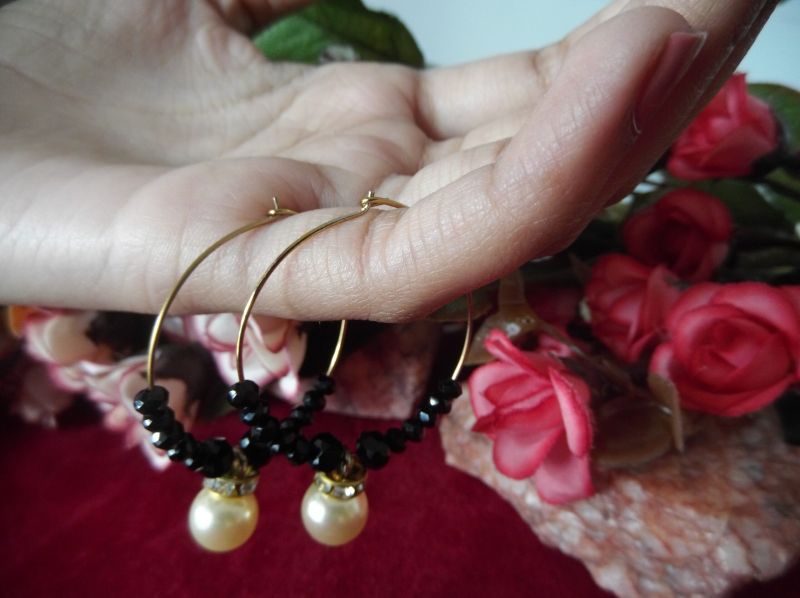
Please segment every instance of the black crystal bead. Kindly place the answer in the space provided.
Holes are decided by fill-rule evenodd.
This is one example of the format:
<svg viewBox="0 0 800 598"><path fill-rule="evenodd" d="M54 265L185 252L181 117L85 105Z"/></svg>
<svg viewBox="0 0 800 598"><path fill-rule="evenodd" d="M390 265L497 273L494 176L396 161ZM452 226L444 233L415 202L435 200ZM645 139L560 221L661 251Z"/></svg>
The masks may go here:
<svg viewBox="0 0 800 598"><path fill-rule="evenodd" d="M206 462L202 467L202 472L205 477L219 477L230 471L234 457L232 446L226 440L219 438L213 438L203 442L204 447L207 449L207 458Z"/></svg>
<svg viewBox="0 0 800 598"><path fill-rule="evenodd" d="M184 461L192 457L197 449L198 443L194 437L190 434L184 433L174 446L173 446L167 450L167 455L170 460L177 462Z"/></svg>
<svg viewBox="0 0 800 598"><path fill-rule="evenodd" d="M309 461L315 453L315 448L309 440L302 436L298 436L296 440L289 450L285 453L287 458L293 465L300 465Z"/></svg>
<svg viewBox="0 0 800 598"><path fill-rule="evenodd" d="M278 453L287 454L292 450L299 437L299 434L297 430L293 428L281 429L277 439L271 446L272 453Z"/></svg>
<svg viewBox="0 0 800 598"><path fill-rule="evenodd" d="M182 424L176 420L170 428L154 432L151 437L152 444L157 448L165 450L169 449L176 445L181 440L185 433Z"/></svg>
<svg viewBox="0 0 800 598"><path fill-rule="evenodd" d="M441 398L435 395L429 395L422 403L421 407L430 412L436 414L446 414L450 412L452 407L451 399Z"/></svg>
<svg viewBox="0 0 800 598"><path fill-rule="evenodd" d="M429 407L423 406L417 410L416 416L416 420L424 427L429 428L434 427L436 423L436 413L432 412Z"/></svg>
<svg viewBox="0 0 800 598"><path fill-rule="evenodd" d="M240 440L239 445L246 457L249 464L253 467L257 469L263 466L270 460L271 456L270 444L265 442L258 442L253 440L248 434Z"/></svg>
<svg viewBox="0 0 800 598"><path fill-rule="evenodd" d="M307 426L311 423L312 417L311 413L309 409L303 406L300 406L293 409L290 413L288 417L293 420L296 421L299 427Z"/></svg>
<svg viewBox="0 0 800 598"><path fill-rule="evenodd" d="M287 418L280 422L280 427L281 431L294 432L299 431L299 426L297 421L289 418Z"/></svg>
<svg viewBox="0 0 800 598"><path fill-rule="evenodd" d="M403 422L402 426L402 430L406 440L418 442L423 438L424 433L424 429L421 423L414 417Z"/></svg>
<svg viewBox="0 0 800 598"><path fill-rule="evenodd" d="M324 409L326 402L325 395L321 390L313 389L306 392L303 397L303 406L312 411L321 411Z"/></svg>
<svg viewBox="0 0 800 598"><path fill-rule="evenodd" d="M452 400L459 397L462 393L461 385L457 381L450 379L442 379L437 382L434 394L440 398Z"/></svg>
<svg viewBox="0 0 800 598"><path fill-rule="evenodd" d="M280 433L279 422L275 417L268 416L262 424L262 425L252 427L248 435L255 441L265 443L271 443L278 440Z"/></svg>
<svg viewBox="0 0 800 598"><path fill-rule="evenodd" d="M320 433L312 439L312 445L316 450L310 461L312 468L318 471L329 472L337 470L345 458L346 451L343 445L336 437L329 433Z"/></svg>
<svg viewBox="0 0 800 598"><path fill-rule="evenodd" d="M152 432L161 431L165 431L169 429L175 421L175 413L168 407L163 407L161 410L154 413L143 418L142 423L145 429Z"/></svg>
<svg viewBox="0 0 800 598"><path fill-rule="evenodd" d="M391 451L397 453L405 451L405 435L401 429L397 428L389 428L385 434L385 440Z"/></svg>
<svg viewBox="0 0 800 598"><path fill-rule="evenodd" d="M259 404L252 408L247 408L242 411L240 415L240 418L243 423L249 426L260 426L270 419L268 407L264 404Z"/></svg>
<svg viewBox="0 0 800 598"><path fill-rule="evenodd" d="M155 385L152 389L146 388L137 393L133 401L133 408L139 413L145 416L152 415L162 410L167 405L168 399L168 391L163 387Z"/></svg>
<svg viewBox="0 0 800 598"><path fill-rule="evenodd" d="M230 405L236 409L251 409L257 406L259 401L259 387L255 382L248 380L237 382L228 388L227 399Z"/></svg>
<svg viewBox="0 0 800 598"><path fill-rule="evenodd" d="M183 461L184 465L189 469L197 471L201 470L207 462L209 457L209 450L205 443L197 442L197 443L193 450Z"/></svg>
<svg viewBox="0 0 800 598"><path fill-rule="evenodd" d="M318 376L314 384L314 388L322 392L323 394L328 395L332 394L335 390L335 382L333 378L327 375L322 374Z"/></svg>
<svg viewBox="0 0 800 598"><path fill-rule="evenodd" d="M390 454L390 449L383 437L379 432L368 432L361 433L356 442L356 452L362 464L369 469L378 469L384 467L388 462Z"/></svg>

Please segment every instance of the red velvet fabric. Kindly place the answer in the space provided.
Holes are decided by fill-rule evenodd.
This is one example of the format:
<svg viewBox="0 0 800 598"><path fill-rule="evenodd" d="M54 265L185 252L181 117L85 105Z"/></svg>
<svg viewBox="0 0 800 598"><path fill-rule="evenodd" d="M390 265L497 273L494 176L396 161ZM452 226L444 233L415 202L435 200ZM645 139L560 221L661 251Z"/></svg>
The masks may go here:
<svg viewBox="0 0 800 598"><path fill-rule="evenodd" d="M3 486L3 507L0 511L0 593L4 596L188 596L495 596L592 597L608 595L595 585L585 568L578 562L542 545L510 507L480 482L445 465L437 433L430 433L423 443L412 447L383 470L370 475L368 490L371 514L367 528L355 542L337 549L319 546L306 537L299 518L299 503L311 477L308 469L277 460L264 469L258 493L262 513L255 536L240 550L219 556L201 551L188 537L186 511L200 486L199 476L175 466L162 474L152 470L137 449L124 450L120 437L102 428L88 406L68 413L61 429L51 431L26 425L14 417L0 420L0 469ZM800 581L800 567L777 581L749 586L740 596L794 597ZM363 427L382 427L386 424L323 414L314 428L330 430L350 442ZM196 428L198 436L241 432L238 421L231 417Z"/></svg>

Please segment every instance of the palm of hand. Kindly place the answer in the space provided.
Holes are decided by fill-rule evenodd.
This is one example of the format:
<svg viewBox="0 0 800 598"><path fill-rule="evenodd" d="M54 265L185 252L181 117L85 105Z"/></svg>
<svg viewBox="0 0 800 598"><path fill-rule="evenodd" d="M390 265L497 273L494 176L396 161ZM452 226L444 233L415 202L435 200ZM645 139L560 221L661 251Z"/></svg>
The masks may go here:
<svg viewBox="0 0 800 598"><path fill-rule="evenodd" d="M594 213L660 152L671 128L648 140L638 140L629 125L628 101L669 32L685 25L681 17L666 10L613 19L567 52L569 44L453 70L421 72L392 65L346 64L321 67L266 63L246 38L228 25L212 5L186 0L107 4L90 2L68 14L32 2L6 7L0 16L2 111L0 115L0 196L2 203L0 254L15 257L0 264L0 299L78 306L154 310L183 265L218 236L267 212L273 194L287 207L304 211L322 207L354 208L368 188L416 207L404 213L373 214L330 231L299 251L267 297L271 312L288 316L400 319L424 312L443 301L568 241ZM219 252L205 276L187 286L183 309L237 309L261 269L298 233L332 214L312 212L274 225ZM581 62L629 22L648 22L650 29L614 55L633 71L626 77ZM577 168L588 168L602 146L615 156L601 176L573 177ZM619 159L639 142L647 150L639 163L619 170ZM562 106L575 93L585 114Z"/></svg>

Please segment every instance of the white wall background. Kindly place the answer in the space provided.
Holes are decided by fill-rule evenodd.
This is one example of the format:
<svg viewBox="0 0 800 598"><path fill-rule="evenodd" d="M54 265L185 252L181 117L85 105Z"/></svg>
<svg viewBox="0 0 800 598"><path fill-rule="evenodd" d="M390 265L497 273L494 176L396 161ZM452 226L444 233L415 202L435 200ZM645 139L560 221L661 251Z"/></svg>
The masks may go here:
<svg viewBox="0 0 800 598"><path fill-rule="evenodd" d="M364 0L369 6L395 14L409 27L420 45L429 65L449 65L485 57L495 54L535 48L554 41L606 4L604 0ZM790 0L778 7L741 65L740 70L747 72L749 81L778 82L800 89L800 0Z"/></svg>

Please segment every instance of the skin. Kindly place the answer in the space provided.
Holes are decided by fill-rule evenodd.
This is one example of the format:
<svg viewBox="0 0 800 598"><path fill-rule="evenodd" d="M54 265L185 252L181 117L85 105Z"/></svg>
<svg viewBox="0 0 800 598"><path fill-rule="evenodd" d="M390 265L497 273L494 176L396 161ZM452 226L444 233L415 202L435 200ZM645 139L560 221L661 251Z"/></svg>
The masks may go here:
<svg viewBox="0 0 800 598"><path fill-rule="evenodd" d="M410 205L409 210L378 210L325 232L302 246L280 267L262 295L259 312L300 319L358 318L385 321L412 320L534 258L565 248L600 208L624 196L731 73L774 7L774 0L693 0L615 1L556 45L451 68L417 71L395 65L337 64L318 67L268 63L247 40L247 36L302 1L76 0L69 2L22 0L0 11L0 303L155 312L180 272L202 249L230 230L265 215L276 194L284 207L304 212L233 241L210 258L190 280L173 308L179 312L239 311L255 280L282 248L307 229L334 216L352 212L368 189ZM633 127L633 112L670 34L695 29L709 33L701 52L660 105L650 106Z"/></svg>

